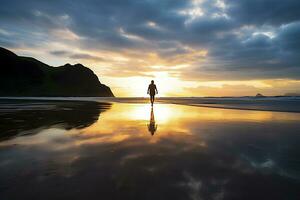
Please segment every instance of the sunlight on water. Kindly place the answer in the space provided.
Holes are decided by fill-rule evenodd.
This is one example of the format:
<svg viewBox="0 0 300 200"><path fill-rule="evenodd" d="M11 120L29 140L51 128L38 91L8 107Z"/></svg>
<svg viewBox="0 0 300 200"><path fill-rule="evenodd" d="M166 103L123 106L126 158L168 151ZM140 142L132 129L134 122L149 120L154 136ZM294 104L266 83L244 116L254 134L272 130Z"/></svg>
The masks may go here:
<svg viewBox="0 0 300 200"><path fill-rule="evenodd" d="M107 198L116 193L128 195L127 191L139 193L145 187L150 186L146 180L150 180L154 189L164 188L168 195L178 192L181 200L193 193L200 195L220 195L221 190L233 192L237 191L235 185L246 184L245 188L249 188L256 192L262 188L269 192L275 190L281 194L276 182L290 186L286 190L296 195L296 184L290 180L300 181L299 154L299 147L300 113L288 113L253 111L207 108L169 104L155 104L152 110L150 105L117 103L112 105L104 105L102 112L93 112L98 109L97 104L83 109L79 106L71 109L64 109L59 115L64 116L65 122L58 118L57 111L42 111L38 116L33 116L40 119L25 124L18 119L18 115L22 117L31 117L29 110L25 114L15 114L16 121L13 127L23 136L15 136L0 142L0 178L6 182L1 184L9 188L18 188L22 195L31 190L24 186L44 188L45 193L50 194L52 190L56 190L57 181L61 181L66 193L76 198L73 194L73 187L79 188L88 194L93 187L93 196L99 191ZM17 194L9 190L4 193L8 196ZM41 115L48 112L47 117L44 122ZM30 180L32 184L25 184L24 180ZM19 185L11 180L21 180ZM248 190L238 189L248 195ZM93 180L93 184L83 185ZM261 179L268 183L263 185ZM207 187L216 189L211 191ZM147 193L141 192L141 196ZM76 110L80 111L73 114Z"/></svg>
<svg viewBox="0 0 300 200"><path fill-rule="evenodd" d="M151 106L142 104L114 104L110 110L102 114L96 123L86 128L79 131L69 131L69 134L77 135L79 140L75 141L76 145L87 143L115 143L136 138L153 143L163 139L181 140L182 139L186 140L188 135L197 135L201 137L201 130L206 130L213 122L216 127L220 123L231 123L236 121L258 123L280 121L300 121L300 119L297 114L281 113L254 111L248 111L225 109L202 108L189 106L183 106L163 104L156 104L153 109L153 114L155 125L155 131L148 130L151 123ZM200 131L197 132L192 131L195 127ZM203 141L200 141L200 145L204 146Z"/></svg>
<svg viewBox="0 0 300 200"><path fill-rule="evenodd" d="M82 129L74 129L66 131L59 129L53 131L53 129L41 131L37 136L32 137L18 137L13 140L0 143L0 145L10 144L16 142L29 145L36 144L47 143L51 144L57 141L52 138L67 137L61 134L66 132L68 136L77 138L69 141L72 147L72 143L76 145L95 143L115 143L136 138L142 139L149 142L155 142L166 138L174 140L187 139L186 136L195 134L201 137L202 131L207 129L213 123L215 127L220 124L237 122L263 123L281 121L300 121L299 114L258 111L249 111L226 109L202 108L190 106L181 106L169 104L160 104L154 105L153 109L151 114L151 106L147 104L114 104L111 109L101 114L97 121L92 125ZM198 128L197 132L193 131L193 128ZM202 140L200 145L204 146ZM62 144L56 143L59 147Z"/></svg>
<svg viewBox="0 0 300 200"><path fill-rule="evenodd" d="M151 113L151 106L149 105L144 105L136 106L128 105L128 117L132 119L133 120L149 120ZM180 113L174 113L174 110L172 110L172 107L164 105L165 104L156 104L153 109L157 120L161 122L159 123L166 123L173 116Z"/></svg>

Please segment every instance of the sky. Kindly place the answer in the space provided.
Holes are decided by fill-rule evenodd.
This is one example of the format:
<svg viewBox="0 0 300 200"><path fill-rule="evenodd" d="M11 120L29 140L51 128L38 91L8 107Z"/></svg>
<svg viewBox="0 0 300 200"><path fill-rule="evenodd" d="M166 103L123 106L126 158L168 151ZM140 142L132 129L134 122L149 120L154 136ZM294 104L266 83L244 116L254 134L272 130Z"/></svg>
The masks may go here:
<svg viewBox="0 0 300 200"><path fill-rule="evenodd" d="M1 0L0 13L0 46L7 48L22 56L30 56L53 66L81 63L93 70L103 84L109 85L116 96L146 96L146 90L150 81L155 80L160 96L234 96L255 95L259 93L266 95L281 95L287 93L300 93L300 0L294 0L83 0Z"/></svg>

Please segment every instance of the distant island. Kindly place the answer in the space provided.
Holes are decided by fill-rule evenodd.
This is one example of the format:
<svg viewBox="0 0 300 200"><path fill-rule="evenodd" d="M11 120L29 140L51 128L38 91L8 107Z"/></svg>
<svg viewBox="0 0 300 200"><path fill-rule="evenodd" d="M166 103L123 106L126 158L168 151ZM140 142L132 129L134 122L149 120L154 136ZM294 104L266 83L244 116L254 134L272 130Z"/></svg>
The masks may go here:
<svg viewBox="0 0 300 200"><path fill-rule="evenodd" d="M80 64L76 64L74 65L68 64L58 67L52 67L33 58L19 56L4 48L0 47L0 62L1 66L0 79L0 96L48 96L55 97L59 96L66 97L74 96L81 97L85 96L110 97L115 97L109 87L100 83L98 77L94 74L92 70Z"/></svg>
<svg viewBox="0 0 300 200"><path fill-rule="evenodd" d="M261 98L266 97L260 93L257 93L255 97L257 98Z"/></svg>
<svg viewBox="0 0 300 200"><path fill-rule="evenodd" d="M293 96L297 97L300 96L300 93L287 93L283 95L286 96Z"/></svg>

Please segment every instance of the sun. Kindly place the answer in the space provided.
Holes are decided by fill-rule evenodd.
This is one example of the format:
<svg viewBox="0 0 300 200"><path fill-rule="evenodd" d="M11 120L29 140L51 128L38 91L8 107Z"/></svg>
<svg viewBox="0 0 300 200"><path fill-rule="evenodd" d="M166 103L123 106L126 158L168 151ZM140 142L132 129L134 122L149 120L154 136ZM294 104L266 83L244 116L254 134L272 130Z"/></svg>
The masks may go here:
<svg viewBox="0 0 300 200"><path fill-rule="evenodd" d="M185 87L195 87L197 83L189 81L185 81L181 80L177 77L170 75L169 72L163 71L152 71L152 72L143 73L146 75L144 76L122 77L105 79L107 77L101 78L105 81L109 82L116 96L121 97L148 97L147 90L148 86L153 79L158 89L158 93L157 97L180 96L187 95L183 92ZM120 87L120 83L122 83L121 85Z"/></svg>
<svg viewBox="0 0 300 200"><path fill-rule="evenodd" d="M147 87L151 80L154 80L158 90L158 97L162 97L171 96L168 94L177 93L181 93L182 83L178 78L172 77L170 76L168 72L150 72L152 73L148 73L154 77L151 79L150 78L148 84L147 82Z"/></svg>

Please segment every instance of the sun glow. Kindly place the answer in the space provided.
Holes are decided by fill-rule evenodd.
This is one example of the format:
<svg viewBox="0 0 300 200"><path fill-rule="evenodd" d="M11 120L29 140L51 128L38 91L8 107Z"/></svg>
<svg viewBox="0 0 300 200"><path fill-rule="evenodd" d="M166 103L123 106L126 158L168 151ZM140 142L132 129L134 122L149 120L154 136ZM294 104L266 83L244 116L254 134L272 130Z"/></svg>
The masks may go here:
<svg viewBox="0 0 300 200"><path fill-rule="evenodd" d="M159 90L159 96L167 96L167 93L172 90L175 85L178 84L175 78L170 77L168 73L166 72L153 72L155 73L151 73L154 77L155 82Z"/></svg>
<svg viewBox="0 0 300 200"><path fill-rule="evenodd" d="M114 78L108 77L110 78L102 77L103 82L109 82L109 84L113 90L116 96L121 96L144 97L148 97L147 90L148 86L153 79L156 85L157 85L158 93L157 97L161 97L172 96L173 94L182 95L183 87L196 87L196 82L183 81L176 77L173 77L167 72L160 71L162 72L149 72L145 73L144 72L145 76L123 77ZM120 87L120 82L122 84Z"/></svg>
<svg viewBox="0 0 300 200"><path fill-rule="evenodd" d="M169 107L163 104L156 104L153 109L153 110L155 114L155 120L159 121L160 123L164 123L168 121L174 113L172 113L172 109ZM133 120L149 120L150 114L149 110L151 109L150 105L148 104L140 106L136 107L135 107L130 112L128 117Z"/></svg>
<svg viewBox="0 0 300 200"><path fill-rule="evenodd" d="M182 106L171 104L155 104L152 111L150 104L133 104L119 103L112 105L110 110L101 114L98 121L92 125L81 130L79 134L74 130L68 133L77 135L76 138L75 145L80 145L90 143L117 143L128 140L135 139L141 139L150 143L154 143L166 138L180 140L184 137L190 136L193 124L196 125L202 124L205 131L206 124L211 123L218 125L221 123L244 122L264 122L289 120L299 120L299 116L287 113L278 115L276 112L254 111L249 111L225 109L221 109L187 106ZM154 136L150 134L148 125L151 123L151 119L157 127ZM198 144L203 146L203 142ZM153 112L153 119L152 117L151 112Z"/></svg>
<svg viewBox="0 0 300 200"><path fill-rule="evenodd" d="M183 81L176 77L172 77L169 72L165 72L159 71L161 72L149 72L145 73L145 77L142 76L118 78L114 81L111 77L109 80L114 91L116 92L117 96L127 96L144 97L148 97L147 90L148 86L153 79L158 89L158 93L157 97L175 96L173 94L182 95L184 87L196 87L198 83L190 81ZM120 82L122 82L122 86L116 85ZM115 88L113 84L115 82L116 86ZM104 80L106 79L101 78Z"/></svg>

